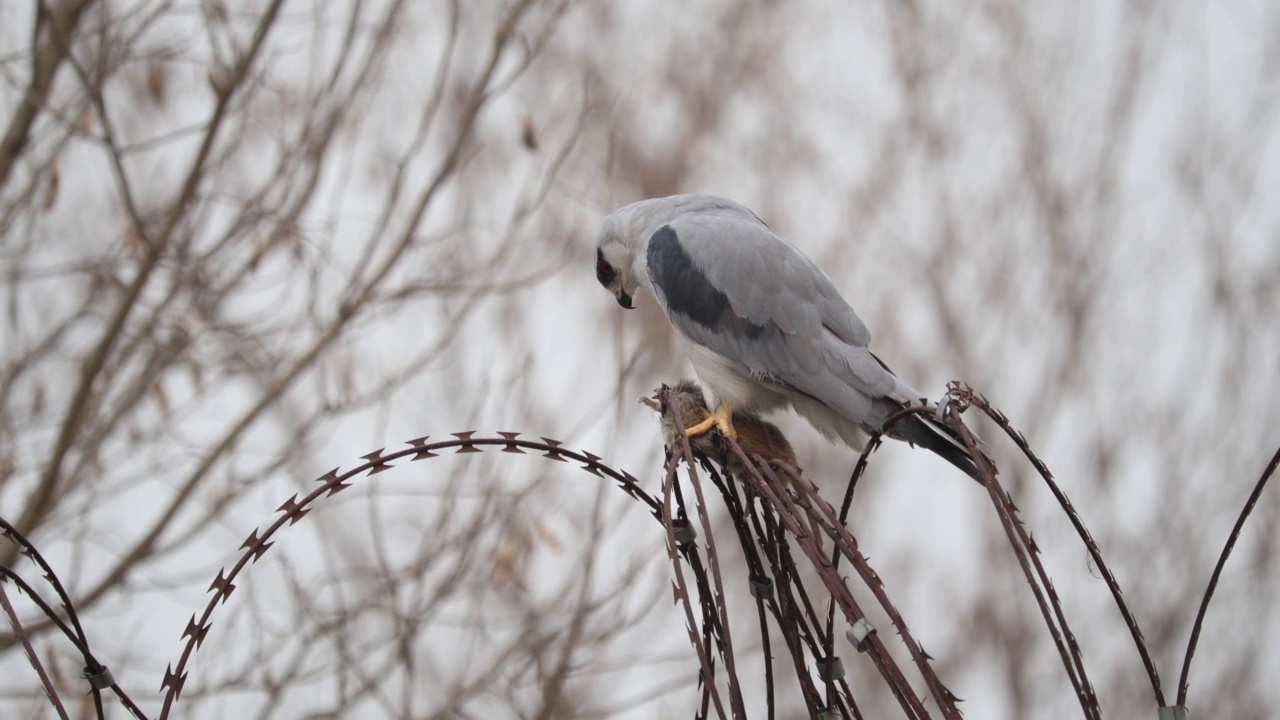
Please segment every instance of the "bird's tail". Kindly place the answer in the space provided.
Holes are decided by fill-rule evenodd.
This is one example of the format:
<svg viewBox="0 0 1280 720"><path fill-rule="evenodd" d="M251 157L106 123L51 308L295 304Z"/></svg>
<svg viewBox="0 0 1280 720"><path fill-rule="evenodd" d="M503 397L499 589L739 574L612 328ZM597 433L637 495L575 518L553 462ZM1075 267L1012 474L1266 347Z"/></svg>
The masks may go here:
<svg viewBox="0 0 1280 720"><path fill-rule="evenodd" d="M931 418L919 415L911 415L898 422L890 434L895 436L911 444L920 446L936 454L967 474L976 481L981 482L974 459L970 455L963 441L952 428ZM994 472L995 464L979 449L978 451Z"/></svg>

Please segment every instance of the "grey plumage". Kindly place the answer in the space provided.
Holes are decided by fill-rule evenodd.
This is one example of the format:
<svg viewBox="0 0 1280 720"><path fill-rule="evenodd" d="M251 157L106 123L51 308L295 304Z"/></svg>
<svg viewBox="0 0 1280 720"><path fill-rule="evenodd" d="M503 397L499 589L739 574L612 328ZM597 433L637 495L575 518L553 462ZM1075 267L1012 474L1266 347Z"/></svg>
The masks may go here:
<svg viewBox="0 0 1280 720"><path fill-rule="evenodd" d="M708 195L680 195L632 203L606 217L597 246L597 278L627 308L639 287L650 291L684 343L711 406L760 412L790 405L824 435L861 450L868 432L881 430L888 415L923 397L869 351L870 332L824 272L749 210L733 201ZM916 415L896 425L896 437L926 447L976 478L975 466L950 428Z"/></svg>

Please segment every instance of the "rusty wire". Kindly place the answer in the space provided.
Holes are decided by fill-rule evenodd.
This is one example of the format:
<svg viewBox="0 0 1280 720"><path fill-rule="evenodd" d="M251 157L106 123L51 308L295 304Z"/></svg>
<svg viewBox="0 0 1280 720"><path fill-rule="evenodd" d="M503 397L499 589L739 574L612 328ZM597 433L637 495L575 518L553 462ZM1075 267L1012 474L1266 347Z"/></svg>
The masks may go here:
<svg viewBox="0 0 1280 720"><path fill-rule="evenodd" d="M804 503L794 500L769 465L750 463L746 467L762 470L764 477L745 478L762 497L768 500L783 526L796 540L822 578L833 607L839 607L849 625L867 617L836 568L841 555L850 562L864 583L872 592L902 638L945 717L960 718L954 696L939 680L921 646L913 640L912 634L884 590L882 582L863 555L857 549L857 543L813 484L806 478L781 464L776 467L788 476L787 481ZM905 676L876 634L868 638L868 655L894 695L907 717L929 717L922 702L915 694ZM833 562L815 542L802 519L807 513L834 542ZM780 546L775 569L793 580L798 574L788 551L785 536L776 536ZM827 622L821 644L813 649L814 657L826 662L833 662L834 628ZM801 600L814 627L820 626L806 591L796 582L793 588ZM746 456L734 442L733 450L745 462ZM851 480L856 483L858 473Z"/></svg>
<svg viewBox="0 0 1280 720"><path fill-rule="evenodd" d="M0 536L15 544L23 555L31 559L39 569L43 578L52 588L58 598L61 614L39 594L37 590L12 568L0 564L0 582L12 581L17 589L29 598L75 648L84 660L84 678L109 676L106 666L97 659L90 649L88 638L82 627L75 607L54 570L34 545L5 518L0 517ZM146 719L145 715L124 690L114 681L107 686L112 690L123 705L136 717ZM99 684L90 683L90 691L94 704L96 717L101 720L105 717ZM11 616L15 634L22 635L23 631L15 616ZM31 658L31 662L38 673L43 672L36 658Z"/></svg>
<svg viewBox="0 0 1280 720"><path fill-rule="evenodd" d="M1265 486L1280 465L1280 449L1277 449L1254 486L1219 556L1202 597L1188 642L1180 675L1177 702L1177 706L1185 706L1190 667L1200 635L1203 622L1223 568L1239 537L1246 521L1256 504Z"/></svg>
<svg viewBox="0 0 1280 720"><path fill-rule="evenodd" d="M614 482L664 526L676 603L683 607L690 642L698 658L701 695L697 717L747 718L725 595L740 591L725 586L703 479L708 478L724 500L753 585L769 591L754 591L763 650L767 718L775 718L775 685L780 674L772 656L769 622L778 628L805 703L814 716L862 719L854 690L836 668L835 611L850 625L867 618L839 567L847 561L903 641L940 714L949 719L960 718L956 698L937 676L928 656L890 600L883 583L845 527L855 488L880 440L879 433L870 439L847 483L839 512L822 498L813 482L785 463L749 456L732 440L725 444L748 471L735 478L725 470L727 459L696 456L687 441L668 455L660 500L644 490L633 475L610 467L590 452L568 450L552 439L529 440L512 431L480 438L471 430L432 443L427 436L407 442L407 448L387 453L384 448L362 456L364 462L340 473L338 467L319 477L316 489L300 498L296 492L279 507L273 522L250 533L235 564L221 569L208 590L213 594L199 617L193 614L182 634L183 648L176 665L167 666L161 689L165 694L160 719L167 718L181 695L190 663L210 630L216 609L229 600L243 571L270 550L278 532L301 521L318 502L350 487L353 481L392 469L397 460L424 461L450 449L461 455L495 447L512 454L542 453L543 460L580 463L580 470ZM1137 623L1096 543L1052 475L1002 413L966 386L952 382L943 417L969 448L1055 645L1087 719L1100 717L1099 703L1086 674L1081 651L1067 624L1065 611L1039 558L1039 549L1018 516L1013 501L981 454L959 415L972 406L990 417L1016 444L1045 481L1080 536L1113 595L1149 675L1158 706L1165 705L1158 676ZM86 677L107 672L94 656L71 601L49 564L26 538L0 517L0 533L33 560L58 597L61 613L10 567L0 566L0 581L11 580L85 658ZM871 632L860 645L907 718L930 718L930 713L876 632ZM1206 589L1184 658L1178 703L1185 704L1186 679L1201 625L1223 566L1265 484L1280 463L1278 450L1255 486L1223 550ZM792 547L798 547L822 581L826 597L826 618L820 616L802 578ZM116 683L109 687L135 717L147 717ZM936 411L924 405L907 407L887 420L886 429L908 415ZM91 687L99 717L103 716L98 687ZM824 534L833 543L828 553L814 533ZM686 463L685 482L679 482L679 462Z"/></svg>
<svg viewBox="0 0 1280 720"><path fill-rule="evenodd" d="M1074 635L1070 630L1059 598L1042 563L1039 549L1017 513L1017 507L978 448L976 439L959 418L958 413L968 406L967 399L957 388L953 387L945 416L946 423L957 432L975 461L981 481L988 491L1008 540L1035 600L1086 718L1100 720L1101 712L1096 695L1086 675L1081 651Z"/></svg>
<svg viewBox="0 0 1280 720"><path fill-rule="evenodd" d="M1044 463L1032 450L1025 437L1013 427L1006 416L991 405L987 399L962 383L952 382L948 387L952 396L965 407L971 406L980 410L995 423L1016 445L1044 481L1077 532L1108 587L1130 633L1151 683L1157 707L1163 707L1165 703L1158 672L1147 647L1143 634L1124 597L1117 580L1103 557L1100 549L1065 493L1055 481L1052 473Z"/></svg>

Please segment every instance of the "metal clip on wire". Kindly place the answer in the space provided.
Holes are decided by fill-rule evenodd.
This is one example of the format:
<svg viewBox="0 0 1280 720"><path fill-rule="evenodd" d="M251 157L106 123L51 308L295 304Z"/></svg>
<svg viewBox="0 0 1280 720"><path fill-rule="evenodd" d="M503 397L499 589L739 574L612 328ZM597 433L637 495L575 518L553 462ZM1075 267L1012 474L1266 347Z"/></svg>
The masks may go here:
<svg viewBox="0 0 1280 720"><path fill-rule="evenodd" d="M749 580L751 594L758 600L765 601L772 599L774 596L774 590L773 581L769 578L765 577L763 578L753 578Z"/></svg>
<svg viewBox="0 0 1280 720"><path fill-rule="evenodd" d="M674 532L674 537L677 545L682 548L687 547L695 542L697 538L697 531L688 520L676 520L673 522Z"/></svg>
<svg viewBox="0 0 1280 720"><path fill-rule="evenodd" d="M846 639L860 652L866 652L866 643L869 637L877 631L865 618L861 618L846 630Z"/></svg>
<svg viewBox="0 0 1280 720"><path fill-rule="evenodd" d="M116 682L110 670L106 666L102 666L96 673L88 666L83 669L82 677L88 681L92 689L97 690L101 690L112 687Z"/></svg>
<svg viewBox="0 0 1280 720"><path fill-rule="evenodd" d="M825 682L830 682L838 680L844 677L845 672L841 658L836 657L816 661L819 677Z"/></svg>

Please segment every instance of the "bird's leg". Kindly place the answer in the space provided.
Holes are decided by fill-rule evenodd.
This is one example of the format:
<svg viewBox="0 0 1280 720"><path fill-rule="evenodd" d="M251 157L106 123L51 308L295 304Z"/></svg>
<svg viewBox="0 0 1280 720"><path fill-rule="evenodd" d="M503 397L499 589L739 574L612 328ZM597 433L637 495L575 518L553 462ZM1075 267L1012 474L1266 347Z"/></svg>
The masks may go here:
<svg viewBox="0 0 1280 720"><path fill-rule="evenodd" d="M687 437L694 437L702 434L714 427L727 437L737 442L737 433L732 423L733 410L727 406L721 405L703 420L690 427L686 428L685 433Z"/></svg>

